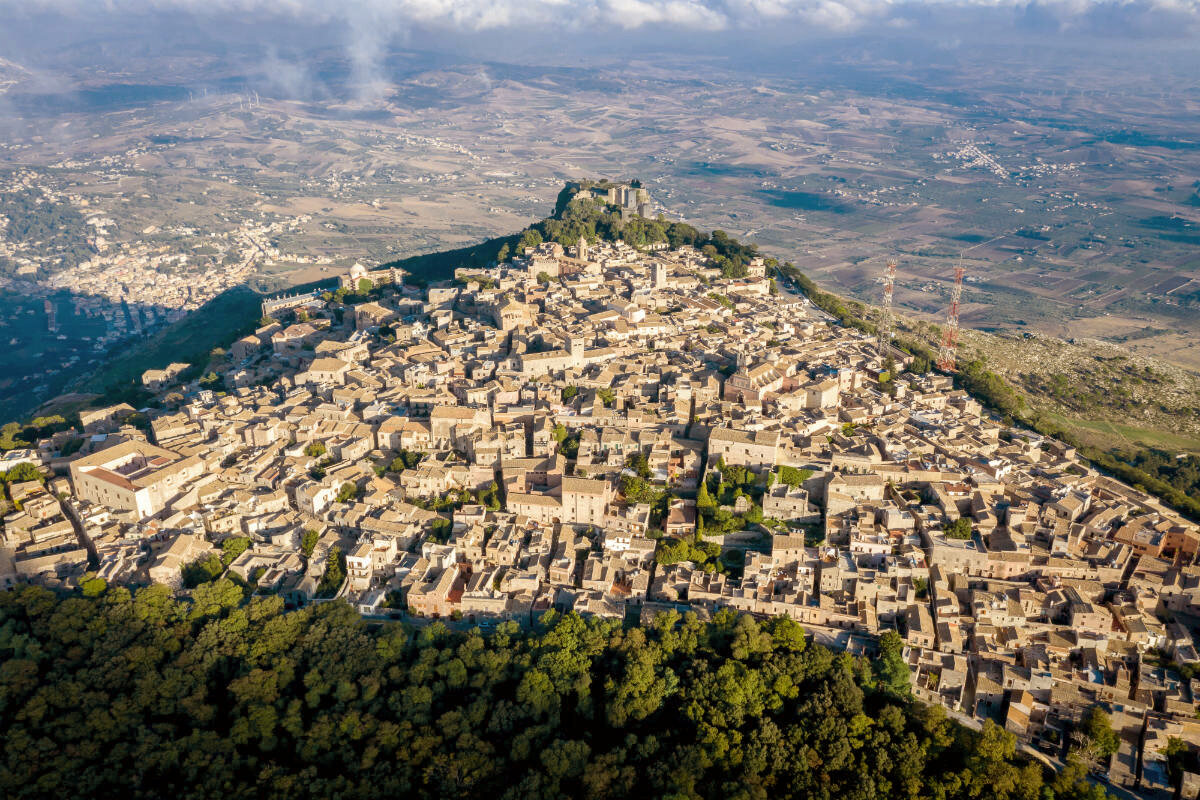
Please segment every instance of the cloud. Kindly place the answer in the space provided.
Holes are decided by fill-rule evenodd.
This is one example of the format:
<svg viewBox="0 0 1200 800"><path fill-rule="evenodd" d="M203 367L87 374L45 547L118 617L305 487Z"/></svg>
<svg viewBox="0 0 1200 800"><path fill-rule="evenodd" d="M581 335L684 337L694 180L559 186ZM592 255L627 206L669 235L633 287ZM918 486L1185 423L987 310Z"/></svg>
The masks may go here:
<svg viewBox="0 0 1200 800"><path fill-rule="evenodd" d="M1159 39L1186 42L1200 34L1200 0L339 0L0 0L0 18L10 25L0 25L0 56L24 52L30 60L64 47L46 43L64 41L60 28L82 30L87 41L103 38L105 31L127 39L131 31L164 31L176 34L195 28L255 48L263 41L277 42L278 50L267 48L260 69L266 86L284 96L305 100L323 96L329 89L308 72L312 67L298 55L311 45L340 47L349 68L348 89L361 100L381 100L393 82L388 57L397 46L515 58L569 58L581 52L641 53L654 50L714 53L749 58L769 45L781 51L804 38L868 33L926 38L939 50L969 47L972 41L1027 40L1032 34L1058 38L1044 46L1055 47L1060 38L1102 37L1111 41ZM287 37L296 32L305 45L292 46Z"/></svg>
<svg viewBox="0 0 1200 800"><path fill-rule="evenodd" d="M301 60L281 56L276 47L270 46L260 66L260 77L263 82L263 89L289 99L308 100L321 96L324 92L318 81L312 76L306 63Z"/></svg>
<svg viewBox="0 0 1200 800"><path fill-rule="evenodd" d="M928 13L975 12L1006 16L1017 22L1036 17L1060 28L1091 29L1135 23L1139 29L1172 28L1184 23L1187 33L1196 31L1200 22L1200 0L346 0L334 4L323 0L104 0L0 0L0 9L12 14L39 14L119 16L181 12L201 17L242 16L289 18L309 24L339 23L352 27L366 45L400 35L414 27L471 32L545 25L550 33L566 30L582 32L663 28L684 31L704 31L760 27L789 23L840 32Z"/></svg>
<svg viewBox="0 0 1200 800"><path fill-rule="evenodd" d="M360 100L374 101L383 97L386 93L389 82L383 70L383 65L387 50L392 41L405 31L403 16L390 13L383 3L366 3L361 6L346 5L348 16L346 20L348 34L347 51L352 67L352 83Z"/></svg>
<svg viewBox="0 0 1200 800"><path fill-rule="evenodd" d="M650 0L607 0L594 9L599 21L606 21L625 29L635 29L650 25L661 25L686 29L717 30L727 27L728 19L721 11L691 0L670 0L666 2L654 2Z"/></svg>

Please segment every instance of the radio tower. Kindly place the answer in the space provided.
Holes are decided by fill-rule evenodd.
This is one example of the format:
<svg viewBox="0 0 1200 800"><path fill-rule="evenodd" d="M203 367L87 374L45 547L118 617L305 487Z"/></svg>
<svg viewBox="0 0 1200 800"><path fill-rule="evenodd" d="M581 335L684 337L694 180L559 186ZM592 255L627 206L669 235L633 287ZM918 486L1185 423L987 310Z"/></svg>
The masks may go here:
<svg viewBox="0 0 1200 800"><path fill-rule="evenodd" d="M892 337L892 307L894 284L897 262L889 259L886 265L884 275L884 290L882 312L879 328L879 340L878 353L881 364L886 356L887 349Z"/></svg>
<svg viewBox="0 0 1200 800"><path fill-rule="evenodd" d="M941 346L937 365L939 369L952 373L955 369L957 345L959 329L959 306L962 290L962 284L965 271L960 253L959 262L955 269L955 282L952 292L946 328Z"/></svg>

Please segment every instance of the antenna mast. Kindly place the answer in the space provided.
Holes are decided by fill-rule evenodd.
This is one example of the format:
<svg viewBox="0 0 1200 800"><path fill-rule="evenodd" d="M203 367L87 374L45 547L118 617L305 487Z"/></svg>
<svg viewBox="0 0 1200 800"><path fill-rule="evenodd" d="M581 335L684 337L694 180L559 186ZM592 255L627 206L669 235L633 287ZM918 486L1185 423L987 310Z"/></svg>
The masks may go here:
<svg viewBox="0 0 1200 800"><path fill-rule="evenodd" d="M956 364L956 357L959 329L959 307L965 270L963 263L964 250L960 255L959 262L955 269L955 280L952 292L946 328L941 346L937 365L939 369L949 372L954 372Z"/></svg>
<svg viewBox="0 0 1200 800"><path fill-rule="evenodd" d="M886 264L884 275L884 290L882 312L878 335L879 337L878 354L882 364L892 337L892 308L894 285L897 262L893 259L889 259Z"/></svg>

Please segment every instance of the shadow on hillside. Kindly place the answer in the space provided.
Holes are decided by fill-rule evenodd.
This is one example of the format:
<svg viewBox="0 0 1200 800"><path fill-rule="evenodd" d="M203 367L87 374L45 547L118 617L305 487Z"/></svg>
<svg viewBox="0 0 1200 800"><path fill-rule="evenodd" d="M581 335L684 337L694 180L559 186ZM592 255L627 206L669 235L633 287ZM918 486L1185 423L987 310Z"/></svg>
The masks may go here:
<svg viewBox="0 0 1200 800"><path fill-rule="evenodd" d="M157 305L120 302L61 290L44 299L14 294L0 312L0 421L23 419L49 399L69 391L119 395L124 388L132 388L145 370L178 361L194 363L206 358L209 351L253 330L260 320L262 295L243 285L222 292L199 308L177 319L178 313Z"/></svg>

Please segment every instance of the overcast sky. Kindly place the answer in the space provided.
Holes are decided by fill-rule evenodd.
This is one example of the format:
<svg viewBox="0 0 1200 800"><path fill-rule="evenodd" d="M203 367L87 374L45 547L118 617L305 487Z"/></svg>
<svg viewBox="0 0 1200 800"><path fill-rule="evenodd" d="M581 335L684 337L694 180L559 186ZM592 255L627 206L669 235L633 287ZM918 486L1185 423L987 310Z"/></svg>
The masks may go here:
<svg viewBox="0 0 1200 800"><path fill-rule="evenodd" d="M1146 62L1167 51L1187 64L1200 64L1200 0L706 0L0 0L0 57L37 69L79 51L75 66L171 50L182 44L258 54L276 77L303 72L308 54L317 47L343 55L354 81L379 80L385 55L399 48L446 53L460 59L568 64L585 60L652 58L654 53L723 55L742 68L767 67L771 60L828 43L907 42L906 59L915 60L954 49L980 59L971 45L1024 44L1029 52L1070 50L1078 64L1131 47L1142 53L1130 59L1130 70L1153 70ZM1187 67L1170 71L1189 86L1197 84L1195 72Z"/></svg>
<svg viewBox="0 0 1200 800"><path fill-rule="evenodd" d="M619 31L653 27L682 31L706 31L791 25L841 32L879 25L904 26L942 18L965 25L973 21L1006 22L1016 28L1032 24L1047 30L1084 32L1117 36L1153 34L1176 37L1196 35L1200 0L895 0L344 0L338 3L327 0L0 0L0 9L10 18L42 15L71 19L102 17L131 20L174 11L203 17L236 20L283 18L310 24L341 22L358 25L373 24L391 28L473 31L547 25L551 31L564 29Z"/></svg>

